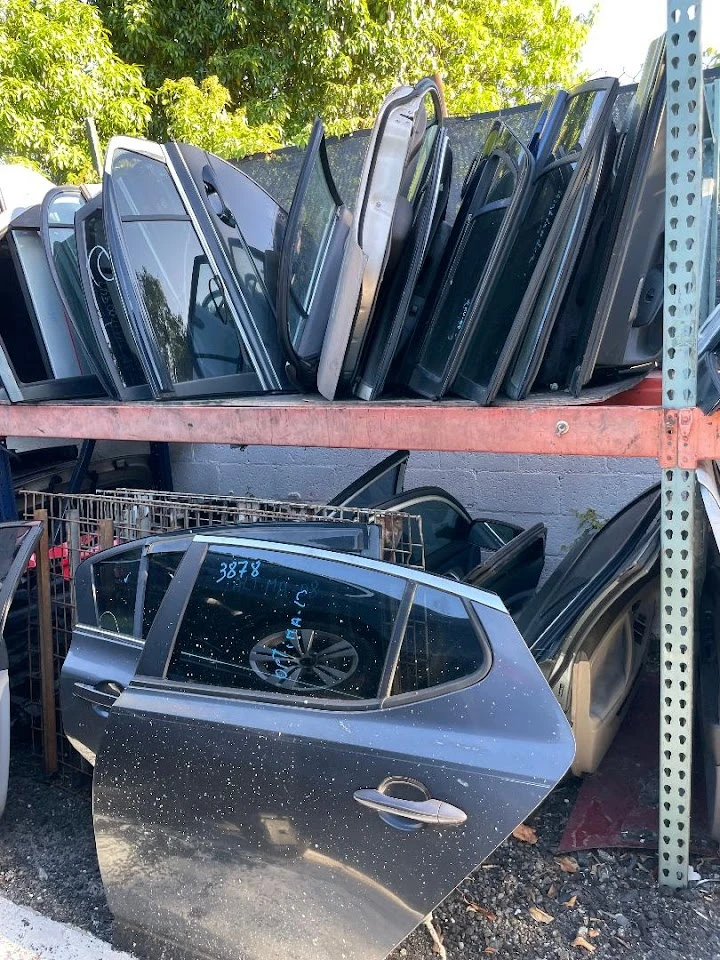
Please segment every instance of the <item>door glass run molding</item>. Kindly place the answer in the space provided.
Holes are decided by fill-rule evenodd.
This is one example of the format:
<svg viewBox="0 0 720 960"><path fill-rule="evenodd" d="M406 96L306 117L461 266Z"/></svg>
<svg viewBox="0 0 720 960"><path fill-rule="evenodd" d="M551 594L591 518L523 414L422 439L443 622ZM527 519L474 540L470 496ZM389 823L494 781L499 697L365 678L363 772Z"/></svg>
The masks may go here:
<svg viewBox="0 0 720 960"><path fill-rule="evenodd" d="M701 4L695 0L669 0L667 7L667 110L663 384L663 407L677 409L695 406L697 381L697 332L698 326L702 165L702 81ZM673 469L662 472L661 581L662 600L661 653L659 883L676 888L687 886L689 859L693 700L695 471Z"/></svg>

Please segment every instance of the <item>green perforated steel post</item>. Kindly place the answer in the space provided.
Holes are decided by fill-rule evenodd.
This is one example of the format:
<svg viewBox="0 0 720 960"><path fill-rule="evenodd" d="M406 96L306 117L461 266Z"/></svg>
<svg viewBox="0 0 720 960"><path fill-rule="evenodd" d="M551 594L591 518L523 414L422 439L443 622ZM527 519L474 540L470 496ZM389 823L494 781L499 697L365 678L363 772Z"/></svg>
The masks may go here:
<svg viewBox="0 0 720 960"><path fill-rule="evenodd" d="M667 67L667 119L663 392L663 407L671 409L691 408L696 404L702 181L702 117L701 2L697 0L668 0ZM695 544L695 471L676 468L662 472L661 577L661 655L659 883L673 887L684 887L688 880L692 749Z"/></svg>

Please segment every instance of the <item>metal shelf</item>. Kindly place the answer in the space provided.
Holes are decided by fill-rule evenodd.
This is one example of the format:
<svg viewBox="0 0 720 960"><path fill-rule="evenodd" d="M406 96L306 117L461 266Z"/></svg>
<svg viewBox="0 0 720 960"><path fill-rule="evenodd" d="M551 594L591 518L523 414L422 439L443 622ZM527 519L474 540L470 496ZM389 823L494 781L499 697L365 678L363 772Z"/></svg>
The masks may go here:
<svg viewBox="0 0 720 960"><path fill-rule="evenodd" d="M419 451L470 452L509 454L570 455L656 458L663 467L694 468L698 459L720 457L720 414L705 418L697 409L666 411L660 406L661 380L653 376L632 390L605 403L589 406L519 404L486 408L462 401L328 402L313 396L256 398L230 401L107 404L102 402L23 404L0 407L0 436L100 439L167 442L381 449L406 448Z"/></svg>
<svg viewBox="0 0 720 960"><path fill-rule="evenodd" d="M0 407L0 436L104 439L196 443L428 450L434 451L656 458L663 469L662 556L662 645L659 882L676 887L688 884L694 657L693 585L695 580L695 467L699 459L720 458L720 414L706 418L695 406L700 257L701 109L701 0L668 0L668 139L666 155L666 214L664 371L607 402L591 405L529 403L483 408L461 401L326 402L317 397L278 397L227 401L111 404L100 402L25 404Z"/></svg>

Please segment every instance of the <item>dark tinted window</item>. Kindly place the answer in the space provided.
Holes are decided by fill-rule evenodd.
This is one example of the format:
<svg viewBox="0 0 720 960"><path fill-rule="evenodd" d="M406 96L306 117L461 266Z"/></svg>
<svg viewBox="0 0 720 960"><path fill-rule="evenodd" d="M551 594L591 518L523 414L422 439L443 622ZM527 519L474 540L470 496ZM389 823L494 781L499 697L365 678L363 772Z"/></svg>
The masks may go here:
<svg viewBox="0 0 720 960"><path fill-rule="evenodd" d="M274 304L276 296L277 265L284 236L286 213L272 198L248 177L230 164L211 156L209 161L224 203L232 212L242 232L242 240L230 240L231 259L242 288L246 295L250 292L245 280L249 275L245 259L248 253L253 259L255 269ZM251 283L257 285L257 276L253 273Z"/></svg>
<svg viewBox="0 0 720 960"><path fill-rule="evenodd" d="M142 632L143 638L147 635L179 564L184 555L184 551L163 553L148 553L147 558L147 576L143 606Z"/></svg>
<svg viewBox="0 0 720 960"><path fill-rule="evenodd" d="M114 270L107 247L107 242L101 208L87 215L83 225L84 242L90 286L86 294L91 297L101 323L101 330L122 382L127 387L137 386L147 382L131 336L128 330L128 322L123 303L118 293Z"/></svg>
<svg viewBox="0 0 720 960"><path fill-rule="evenodd" d="M392 694L415 692L470 676L487 665L487 653L461 600L456 596L426 587L418 587L411 611L392 687Z"/></svg>
<svg viewBox="0 0 720 960"><path fill-rule="evenodd" d="M469 226L461 248L456 251L452 266L453 278L444 295L433 311L434 317L431 332L423 349L423 364L427 370L438 375L442 373L455 342L464 328L473 303L476 288L494 245L498 233L504 221L507 211L506 207L496 207L475 217Z"/></svg>
<svg viewBox="0 0 720 960"><path fill-rule="evenodd" d="M575 96L569 99L566 115L552 149L552 155L555 160L581 151L585 146L605 101L605 93L600 91L589 91Z"/></svg>
<svg viewBox="0 0 720 960"><path fill-rule="evenodd" d="M356 700L375 698L404 584L404 580L339 563L230 547L212 547L207 554L183 617L167 674L168 679L309 697Z"/></svg>
<svg viewBox="0 0 720 960"><path fill-rule="evenodd" d="M154 331L156 341L173 380L179 382L238 373L245 367L237 330L229 315L229 310L222 287L208 263L194 229L189 221L160 220L125 222L124 233L130 261Z"/></svg>
<svg viewBox="0 0 720 960"><path fill-rule="evenodd" d="M113 557L99 560L93 565L93 581L98 627L109 632L132 636L134 632L134 616L137 591L141 549L137 548L118 554Z"/></svg>
<svg viewBox="0 0 720 960"><path fill-rule="evenodd" d="M659 508L659 489L654 487L614 517L603 527L593 534L588 534L581 538L524 610L517 626L530 647L560 613L568 607L579 593L592 581L605 582L608 573L616 569L615 564L625 559L640 535L648 529Z"/></svg>
<svg viewBox="0 0 720 960"><path fill-rule="evenodd" d="M427 567L432 570L432 555L441 552L450 546L459 547L468 536L471 521L450 502L436 497L399 507L404 512L421 517Z"/></svg>

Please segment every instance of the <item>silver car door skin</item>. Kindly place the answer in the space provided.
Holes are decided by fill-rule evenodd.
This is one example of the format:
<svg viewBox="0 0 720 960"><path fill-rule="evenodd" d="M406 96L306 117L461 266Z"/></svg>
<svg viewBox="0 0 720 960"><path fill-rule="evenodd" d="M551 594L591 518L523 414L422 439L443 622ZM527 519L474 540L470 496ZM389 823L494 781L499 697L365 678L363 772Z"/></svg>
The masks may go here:
<svg viewBox="0 0 720 960"><path fill-rule="evenodd" d="M176 578L166 595L145 646L136 677L114 704L95 773L93 815L100 869L120 942L152 951L162 942L183 955L224 960L381 960L534 809L570 765L575 747L563 714L502 603L491 594L395 565L308 548L240 539L223 541L199 536L185 558L196 562L197 578L191 590ZM271 624L305 604L314 611L320 596L341 612L345 602L392 603L393 613L374 637L386 650L364 699L341 699L332 687L318 698L282 689L277 665L265 693L261 674L236 665L251 689L215 685L230 665L224 637L248 646L258 634L226 633L236 610L247 612L248 599L261 614L265 595ZM411 685L419 656L435 670L449 668L448 682L426 688ZM472 638L473 666L466 675L452 667L462 637ZM444 648L427 627L440 610L450 633ZM203 627L206 610L220 613L217 630ZM341 626L343 637L356 639L350 620Z"/></svg>

